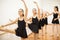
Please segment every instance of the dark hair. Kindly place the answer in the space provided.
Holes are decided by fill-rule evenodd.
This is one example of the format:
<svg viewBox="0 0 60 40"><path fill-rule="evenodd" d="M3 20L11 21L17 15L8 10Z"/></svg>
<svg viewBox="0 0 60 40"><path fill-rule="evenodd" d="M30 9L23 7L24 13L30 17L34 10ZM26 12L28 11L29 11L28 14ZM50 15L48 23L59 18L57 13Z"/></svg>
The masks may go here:
<svg viewBox="0 0 60 40"><path fill-rule="evenodd" d="M22 10L23 13L25 11L23 9L19 9ZM21 15L24 16L24 14Z"/></svg>
<svg viewBox="0 0 60 40"><path fill-rule="evenodd" d="M19 11L22 10L20 11L24 12L24 10L20 8ZM21 15L24 16L24 14Z"/></svg>
<svg viewBox="0 0 60 40"><path fill-rule="evenodd" d="M31 9L34 10L36 11L36 8Z"/></svg>
<svg viewBox="0 0 60 40"><path fill-rule="evenodd" d="M24 16L24 14L21 15Z"/></svg>
<svg viewBox="0 0 60 40"><path fill-rule="evenodd" d="M21 8L18 10L22 10L23 13L25 11Z"/></svg>
<svg viewBox="0 0 60 40"><path fill-rule="evenodd" d="M58 6L55 6L55 7L57 10L58 12L59 10Z"/></svg>

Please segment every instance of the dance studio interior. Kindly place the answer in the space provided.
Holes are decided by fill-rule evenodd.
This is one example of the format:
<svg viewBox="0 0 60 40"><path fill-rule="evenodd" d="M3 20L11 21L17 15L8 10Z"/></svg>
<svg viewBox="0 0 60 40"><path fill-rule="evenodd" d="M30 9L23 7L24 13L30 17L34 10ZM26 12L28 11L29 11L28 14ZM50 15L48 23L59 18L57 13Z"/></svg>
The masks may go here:
<svg viewBox="0 0 60 40"><path fill-rule="evenodd" d="M55 6L58 6L58 9L59 11L57 13L59 13L60 14L60 0L24 0L22 1L22 0L0 0L0 40L60 40L60 18L58 18L59 16L57 17L59 21L59 23L57 24L56 23L54 24L54 23L52 23L52 21L54 17L53 17L53 14L52 13L54 12L54 6L56 8ZM27 17L29 19L29 18L32 18L33 15L32 10L34 7L36 10L35 11L37 10L37 13L40 8L40 15L42 15L45 12L45 14L47 14L48 15L48 14L52 14L52 15L47 16L47 19L48 21L47 22L48 24L43 26L45 26L38 30L39 32L38 33L35 33L35 34L38 34L37 36L36 35L34 35L34 32L29 27L28 24L26 24L28 26L24 28L26 29L26 33L27 33L27 38L23 38L24 37L18 36L17 35L13 33L14 30L14 33L16 28L18 28L18 26L17 23L14 24L12 25L11 25L4 27L2 25L8 24L7 23L13 22L17 18L19 17L18 11L20 8L24 10L24 12L26 11L26 13L27 13L27 11L25 10L26 8L25 7L27 6L27 9L28 9L28 14L27 14ZM38 4L38 6L36 4ZM45 23L43 22L43 24ZM23 34L21 34L22 36ZM35 4L34 4L35 1ZM11 32L8 32L11 31ZM23 38L23 39L20 38ZM38 8L39 7L39 9ZM25 5L26 4L26 5ZM25 5L25 6L24 5ZM19 19L20 20L20 19ZM20 30L19 30L20 31Z"/></svg>

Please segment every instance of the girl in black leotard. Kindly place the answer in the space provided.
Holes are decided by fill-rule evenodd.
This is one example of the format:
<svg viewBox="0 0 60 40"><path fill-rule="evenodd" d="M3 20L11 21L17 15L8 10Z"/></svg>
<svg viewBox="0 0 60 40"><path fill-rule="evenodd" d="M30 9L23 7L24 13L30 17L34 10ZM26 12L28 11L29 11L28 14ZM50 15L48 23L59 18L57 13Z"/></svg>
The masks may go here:
<svg viewBox="0 0 60 40"><path fill-rule="evenodd" d="M44 11L43 14L44 18L43 16L44 21L42 22L44 22L45 32L45 40L47 40L47 29L48 21L47 17L48 17L46 13Z"/></svg>
<svg viewBox="0 0 60 40"><path fill-rule="evenodd" d="M29 27L34 34L34 40L39 40L37 39L38 37L38 33L39 27L38 29L39 25L38 27L38 22L40 14L40 10L37 3L35 2L34 2L36 5L38 9L38 13L37 14L35 7L32 11L33 13L33 17L29 20L33 23L27 25L29 26Z"/></svg>
<svg viewBox="0 0 60 40"><path fill-rule="evenodd" d="M48 17L45 11L44 13L42 9L42 15L39 16L41 16L39 22L39 29L42 29L42 39L44 40L43 37L43 28L44 26L46 30L48 24L48 20L47 17Z"/></svg>
<svg viewBox="0 0 60 40"><path fill-rule="evenodd" d="M59 9L58 9L58 6L56 6L54 7L54 12L53 12L53 19L52 19L52 23L53 23L53 34L54 34L54 27L56 27L57 30L57 34L60 35L58 34L58 27L59 25L56 24L59 24L59 19L56 19L56 18L58 18L58 16L60 16L59 14ZM55 19L56 19L56 20Z"/></svg>
<svg viewBox="0 0 60 40"><path fill-rule="evenodd" d="M26 28L26 22L23 20L25 19L21 20L18 20L18 27L15 31L17 36L24 37L22 38L27 38L27 34L26 30L25 26Z"/></svg>
<svg viewBox="0 0 60 40"><path fill-rule="evenodd" d="M43 35L43 29L45 22L45 15L42 10L42 14L41 23L42 35L42 40L44 40Z"/></svg>
<svg viewBox="0 0 60 40"><path fill-rule="evenodd" d="M51 14L50 15L54 14L53 15L52 23L55 24L59 24L58 16L60 15L59 12L58 6L55 6L54 8L54 12Z"/></svg>
<svg viewBox="0 0 60 40"><path fill-rule="evenodd" d="M32 19L32 23L27 25L29 26L29 28L33 31L31 32L38 33L38 21L37 17L33 18Z"/></svg>
<svg viewBox="0 0 60 40"><path fill-rule="evenodd" d="M53 32L53 36L52 37L54 38L54 27L56 27L57 29L57 35L58 33L58 25L59 27L58 23L59 25L59 19L58 21L59 17L57 16L60 16L59 11L59 10L58 6L55 6L54 8L54 12L52 13L53 15L52 23L53 25L53 29L52 27ZM50 15L51 15L51 14L50 13ZM53 40L54 40L55 39L53 39Z"/></svg>
<svg viewBox="0 0 60 40"><path fill-rule="evenodd" d="M26 5L24 1L24 0L21 1L24 3L25 7L25 16L24 13L23 15L24 11L23 9L19 9L19 11L18 12L20 17L18 18L14 21L12 21L12 22L5 25L2 25L2 27L8 26L13 24L17 22L18 26L18 27L15 31L14 33L17 34L15 35L21 37L22 40L26 40L24 39L27 38L26 26L26 22L28 10Z"/></svg>

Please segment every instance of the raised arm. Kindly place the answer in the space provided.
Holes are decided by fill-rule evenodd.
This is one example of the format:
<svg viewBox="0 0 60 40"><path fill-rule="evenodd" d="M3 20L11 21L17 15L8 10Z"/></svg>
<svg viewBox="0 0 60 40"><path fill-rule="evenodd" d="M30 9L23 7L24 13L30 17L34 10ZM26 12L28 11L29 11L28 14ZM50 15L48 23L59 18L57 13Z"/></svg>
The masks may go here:
<svg viewBox="0 0 60 40"><path fill-rule="evenodd" d="M40 16L40 9L37 3L38 2L34 2L36 5L38 9L38 16L37 14L39 20Z"/></svg>
<svg viewBox="0 0 60 40"><path fill-rule="evenodd" d="M11 22L4 25L0 25L3 27L11 25L17 22L18 21L18 17L17 19Z"/></svg>
<svg viewBox="0 0 60 40"><path fill-rule="evenodd" d="M25 8L25 12L24 19L26 20L27 19L28 9L24 0L20 0L24 3Z"/></svg>

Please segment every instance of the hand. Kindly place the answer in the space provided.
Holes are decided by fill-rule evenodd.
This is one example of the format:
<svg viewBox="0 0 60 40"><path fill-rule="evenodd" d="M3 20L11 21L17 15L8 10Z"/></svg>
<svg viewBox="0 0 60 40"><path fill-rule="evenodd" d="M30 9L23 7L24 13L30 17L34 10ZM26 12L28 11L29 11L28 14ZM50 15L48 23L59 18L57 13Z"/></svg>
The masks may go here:
<svg viewBox="0 0 60 40"><path fill-rule="evenodd" d="M34 4L38 7L37 1L36 3L34 0Z"/></svg>
<svg viewBox="0 0 60 40"><path fill-rule="evenodd" d="M53 19L56 20L58 19Z"/></svg>
<svg viewBox="0 0 60 40"><path fill-rule="evenodd" d="M20 0L23 1L24 3L24 0Z"/></svg>
<svg viewBox="0 0 60 40"><path fill-rule="evenodd" d="M35 5L36 4L38 3L34 1Z"/></svg>
<svg viewBox="0 0 60 40"><path fill-rule="evenodd" d="M12 22L12 20L10 19L8 20Z"/></svg>

